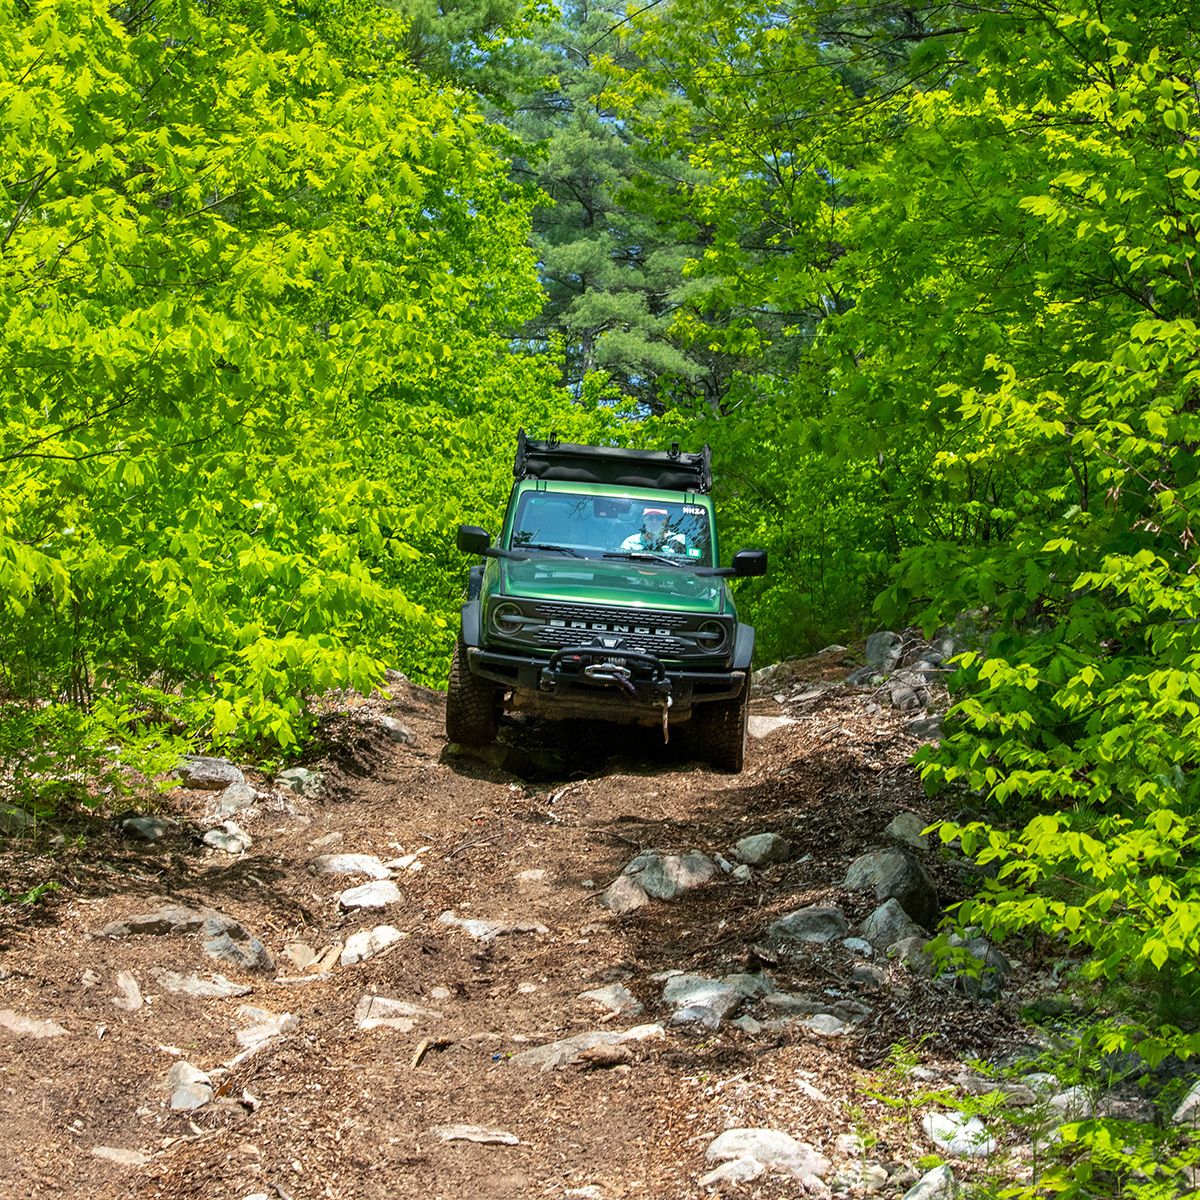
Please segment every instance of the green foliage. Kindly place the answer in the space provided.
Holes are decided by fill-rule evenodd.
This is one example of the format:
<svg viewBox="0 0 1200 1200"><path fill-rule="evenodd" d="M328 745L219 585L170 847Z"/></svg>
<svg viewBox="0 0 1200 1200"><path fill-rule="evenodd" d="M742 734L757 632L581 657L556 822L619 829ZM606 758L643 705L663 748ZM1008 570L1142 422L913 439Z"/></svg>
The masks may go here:
<svg viewBox="0 0 1200 1200"><path fill-rule="evenodd" d="M0 106L5 112L0 199L2 245L0 383L0 605L0 699L11 702L8 720L41 697L88 706L120 696L130 682L155 684L191 733L217 741L295 746L309 727L308 697L337 684L369 690L415 629L433 630L438 622L397 585L422 513L440 502L453 474L364 470L391 452L388 434L412 382L466 392L485 360L491 385L508 396L529 373L504 350L503 331L532 312L539 292L524 241L529 219L470 105L402 65L394 53L405 27L367 0L315 6L303 19L272 4L142 5L127 12L90 0L28 4L0 2Z"/></svg>

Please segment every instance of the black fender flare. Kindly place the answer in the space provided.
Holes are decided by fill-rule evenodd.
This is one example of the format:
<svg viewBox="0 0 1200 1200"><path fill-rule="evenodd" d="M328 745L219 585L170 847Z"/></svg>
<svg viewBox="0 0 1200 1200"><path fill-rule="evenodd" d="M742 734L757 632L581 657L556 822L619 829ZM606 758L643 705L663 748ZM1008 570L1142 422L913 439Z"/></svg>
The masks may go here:
<svg viewBox="0 0 1200 1200"><path fill-rule="evenodd" d="M481 645L482 637L482 618L480 601L477 599L469 601L461 607L461 634L464 645L471 647L477 647Z"/></svg>
<svg viewBox="0 0 1200 1200"><path fill-rule="evenodd" d="M755 641L755 631L753 626L739 623L737 627L731 669L749 671L752 664Z"/></svg>

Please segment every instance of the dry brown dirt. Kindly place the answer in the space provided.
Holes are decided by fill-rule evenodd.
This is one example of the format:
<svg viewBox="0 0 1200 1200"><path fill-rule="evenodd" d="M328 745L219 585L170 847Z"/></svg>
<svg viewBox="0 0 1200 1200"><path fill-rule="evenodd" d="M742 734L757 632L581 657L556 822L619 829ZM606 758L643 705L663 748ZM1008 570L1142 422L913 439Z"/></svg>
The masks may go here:
<svg viewBox="0 0 1200 1200"><path fill-rule="evenodd" d="M882 1064L893 1043L914 1043L935 1068L988 1052L1011 1028L1002 1010L965 1001L892 965L884 987L860 988L848 982L852 958L838 943L767 969L780 987L813 992L835 987L874 1010L854 1036L827 1040L792 1026L758 1032L668 1027L664 1039L635 1043L633 1060L613 1068L519 1069L512 1054L584 1030L668 1020L656 974L674 970L715 975L764 968L753 946L770 920L807 902L833 901L856 921L874 905L838 888L848 861L873 843L900 809L937 817L906 761L917 745L896 713L872 706L865 691L843 686L785 709L798 722L752 744L743 775L718 775L647 735L587 726L507 722L503 739L560 755L556 778L531 781L445 749L440 695L401 685L381 707L413 730L413 745L396 745L365 721L381 704L344 703L323 722L324 793L311 800L275 796L242 822L255 842L238 860L201 844L208 794L178 788L157 803L182 821L177 834L153 846L130 842L114 818L65 824L66 844L8 840L0 850L5 889L13 895L51 877L63 886L34 905L0 907L0 1008L59 1023L68 1033L45 1041L0 1031L0 1195L7 1197L270 1198L684 1197L704 1195L705 1146L727 1126L782 1128L833 1159L829 1180L846 1171L845 1133L866 1134L870 1158L893 1172L880 1195L900 1195L919 1155L927 1153L912 1113L872 1097L872 1088L906 1089ZM276 956L291 941L322 948L384 921L409 935L381 956L299 983L242 973L206 958L195 935L110 939L99 932L108 922L168 902L220 909L256 932ZM796 845L794 861L758 870L744 886L726 878L622 917L607 913L595 897L639 849L724 853L742 835L779 831ZM222 1077L215 1102L189 1113L170 1111L164 1075L179 1057L206 1071L234 1057L240 1004L295 1015L298 1024ZM379 915L339 912L336 894L357 880L314 875L309 863L319 852L360 852L386 859L426 847L421 872L398 872L403 901ZM365 993L411 1001L441 1013L406 1032L356 1029L353 1012ZM241 999L193 999L156 986L158 968L223 974L253 988ZM485 944L436 919L447 909L460 916L541 923L547 932L511 934ZM613 981L623 981L647 1007L641 1016L611 1020L577 993ZM431 1128L456 1123L501 1127L520 1139L514 1146L437 1141ZM135 1012L114 1007L117 971L133 974L145 1001ZM765 1177L738 1190L747 1198L795 1195L795 1182ZM841 678L847 664L829 656L799 666L799 678ZM928 856L946 903L962 885L948 863ZM144 1165L124 1166L93 1155L95 1146L142 1152ZM786 711L769 697L753 704L759 715Z"/></svg>

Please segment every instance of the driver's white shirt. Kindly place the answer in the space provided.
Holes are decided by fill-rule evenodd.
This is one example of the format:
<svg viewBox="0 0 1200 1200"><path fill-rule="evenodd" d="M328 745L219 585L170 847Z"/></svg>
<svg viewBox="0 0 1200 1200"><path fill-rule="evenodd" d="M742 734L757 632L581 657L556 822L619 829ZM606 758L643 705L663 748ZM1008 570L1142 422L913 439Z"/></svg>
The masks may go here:
<svg viewBox="0 0 1200 1200"><path fill-rule="evenodd" d="M640 530L625 539L620 546L621 552L650 552L674 554L683 554L686 550L686 539L679 533L668 533L665 537L661 546L656 548L647 544Z"/></svg>

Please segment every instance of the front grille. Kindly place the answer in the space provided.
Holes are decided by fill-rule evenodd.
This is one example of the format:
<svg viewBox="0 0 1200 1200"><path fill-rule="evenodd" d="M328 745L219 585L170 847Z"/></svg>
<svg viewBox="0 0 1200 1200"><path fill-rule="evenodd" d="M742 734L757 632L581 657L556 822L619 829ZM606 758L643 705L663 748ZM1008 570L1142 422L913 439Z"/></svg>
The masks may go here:
<svg viewBox="0 0 1200 1200"><path fill-rule="evenodd" d="M536 633L537 645L551 649L590 644L603 638L619 638L621 646L660 657L694 656L700 650L694 642L675 636L694 620L686 614L654 612L633 614L627 609L545 602L534 606L533 613L539 623L529 632Z"/></svg>

